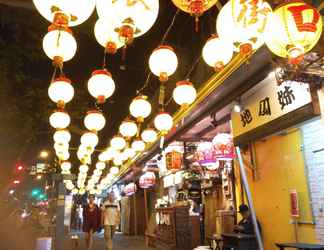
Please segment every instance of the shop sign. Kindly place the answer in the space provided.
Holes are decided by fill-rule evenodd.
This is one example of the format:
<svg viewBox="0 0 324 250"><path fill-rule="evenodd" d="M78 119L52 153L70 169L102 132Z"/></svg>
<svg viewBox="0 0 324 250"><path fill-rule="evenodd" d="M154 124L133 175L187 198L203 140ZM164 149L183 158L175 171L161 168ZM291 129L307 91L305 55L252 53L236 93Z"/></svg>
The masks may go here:
<svg viewBox="0 0 324 250"><path fill-rule="evenodd" d="M183 180L183 171L180 171L174 174L174 184L177 185L182 184Z"/></svg>
<svg viewBox="0 0 324 250"><path fill-rule="evenodd" d="M167 188L173 186L175 184L174 179L174 175L172 174L165 176L163 179L164 188Z"/></svg>
<svg viewBox="0 0 324 250"><path fill-rule="evenodd" d="M290 190L290 194L291 208L291 216L295 218L298 218L300 216L299 209L298 194L296 190Z"/></svg>
<svg viewBox="0 0 324 250"><path fill-rule="evenodd" d="M284 82L278 87L274 74L269 74L269 76L260 83L260 87L253 93L245 98L242 99L241 102L243 109L240 113L232 112L232 118L233 134L234 138L247 132L252 130L280 117L311 103L311 96L308 84L290 81Z"/></svg>

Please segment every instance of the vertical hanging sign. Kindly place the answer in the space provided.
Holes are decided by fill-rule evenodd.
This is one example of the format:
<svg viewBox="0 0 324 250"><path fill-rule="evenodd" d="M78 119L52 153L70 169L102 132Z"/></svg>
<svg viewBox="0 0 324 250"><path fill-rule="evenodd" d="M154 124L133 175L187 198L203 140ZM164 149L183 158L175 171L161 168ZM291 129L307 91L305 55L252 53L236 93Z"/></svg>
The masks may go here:
<svg viewBox="0 0 324 250"><path fill-rule="evenodd" d="M290 194L291 210L291 217L296 218L298 218L300 215L299 206L298 195L297 190L290 190Z"/></svg>

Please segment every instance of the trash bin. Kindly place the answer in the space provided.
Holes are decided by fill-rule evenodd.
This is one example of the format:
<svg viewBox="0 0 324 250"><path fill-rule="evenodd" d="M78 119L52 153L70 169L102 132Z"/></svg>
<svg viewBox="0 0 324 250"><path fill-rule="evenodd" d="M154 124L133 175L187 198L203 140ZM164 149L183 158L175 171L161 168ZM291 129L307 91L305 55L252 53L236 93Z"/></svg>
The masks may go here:
<svg viewBox="0 0 324 250"><path fill-rule="evenodd" d="M36 250L52 250L52 238L50 237L43 237L41 238L37 238L36 245Z"/></svg>

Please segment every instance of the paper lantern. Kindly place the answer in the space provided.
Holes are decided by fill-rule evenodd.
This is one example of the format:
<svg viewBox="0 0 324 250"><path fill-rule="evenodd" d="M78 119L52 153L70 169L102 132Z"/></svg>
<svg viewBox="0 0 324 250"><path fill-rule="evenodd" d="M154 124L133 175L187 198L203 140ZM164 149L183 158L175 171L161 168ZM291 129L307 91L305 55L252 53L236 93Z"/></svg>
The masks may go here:
<svg viewBox="0 0 324 250"><path fill-rule="evenodd" d="M154 124L155 128L159 131L164 135L165 135L170 131L173 126L173 120L172 116L165 112L160 112L155 118L154 120Z"/></svg>
<svg viewBox="0 0 324 250"><path fill-rule="evenodd" d="M94 29L95 37L98 43L105 48L107 53L112 54L116 53L116 51L120 48L124 46L124 43L119 39L119 35L115 30L116 24L114 24L115 21L112 15L107 18L99 18L96 23ZM105 1L108 2L110 1Z"/></svg>
<svg viewBox="0 0 324 250"><path fill-rule="evenodd" d="M125 148L127 144L126 140L122 137L122 136L119 135L115 136L111 139L110 144L111 147L116 150L121 150Z"/></svg>
<svg viewBox="0 0 324 250"><path fill-rule="evenodd" d="M176 70L178 65L178 61L177 56L174 51L172 47L163 45L158 47L158 48L154 50L149 59L149 65L151 72L155 75L159 77L160 81L164 82L168 80L169 76L171 76Z"/></svg>
<svg viewBox="0 0 324 250"><path fill-rule="evenodd" d="M146 129L142 132L141 136L142 140L146 143L152 143L156 141L157 139L157 133L154 129L150 128L147 129Z"/></svg>
<svg viewBox="0 0 324 250"><path fill-rule="evenodd" d="M99 176L99 178L102 174L102 171L98 169L95 169L93 172L94 177L95 176Z"/></svg>
<svg viewBox="0 0 324 250"><path fill-rule="evenodd" d="M99 131L103 129L105 125L106 121L105 118L101 112L97 110L90 110L92 111L88 111L86 116L84 120L84 124L87 129L91 131Z"/></svg>
<svg viewBox="0 0 324 250"><path fill-rule="evenodd" d="M244 55L249 55L252 51L261 47L264 43L264 34L269 14L272 10L269 4L263 1L251 1L231 0L226 3L218 15L217 20L217 32L220 38L230 40L234 43L234 51L239 52Z"/></svg>
<svg viewBox="0 0 324 250"><path fill-rule="evenodd" d="M132 148L126 148L123 153L128 156L127 157L127 158L131 158L135 157L136 153L136 151Z"/></svg>
<svg viewBox="0 0 324 250"><path fill-rule="evenodd" d="M81 144L86 145L84 146L96 147L99 141L99 139L96 133L94 132L88 132L84 133L81 137Z"/></svg>
<svg viewBox="0 0 324 250"><path fill-rule="evenodd" d="M139 186L144 189L149 188L155 185L156 181L156 178L154 173L152 172L147 172L145 173L140 177L139 182Z"/></svg>
<svg viewBox="0 0 324 250"><path fill-rule="evenodd" d="M113 148L109 147L111 148L108 148L103 152L99 154L98 159L103 162L109 161L113 159L118 152L118 151Z"/></svg>
<svg viewBox="0 0 324 250"><path fill-rule="evenodd" d="M88 88L89 92L93 97L97 99L98 103L100 104L104 103L107 98L111 97L115 90L115 83L112 77L111 73L104 69L102 70L96 70L93 72L91 77L88 82Z"/></svg>
<svg viewBox="0 0 324 250"><path fill-rule="evenodd" d="M138 128L135 122L131 120L126 120L122 122L119 128L119 133L120 131L121 135L127 138L129 138L135 136L137 134Z"/></svg>
<svg viewBox="0 0 324 250"><path fill-rule="evenodd" d="M179 81L178 83L177 81L176 87L173 92L173 98L176 103L184 107L185 107L191 104L195 101L197 94L197 92L192 83L188 81Z"/></svg>
<svg viewBox="0 0 324 250"><path fill-rule="evenodd" d="M66 103L70 102L73 98L74 94L74 89L71 83L71 80L65 77L61 77L54 79L54 80L50 85L48 90L48 94L51 100L57 104L59 108L63 108L64 107Z"/></svg>
<svg viewBox="0 0 324 250"><path fill-rule="evenodd" d="M61 169L64 171L69 171L70 170L72 166L70 162L66 161L65 161L61 163Z"/></svg>
<svg viewBox="0 0 324 250"><path fill-rule="evenodd" d="M139 139L135 139L132 143L132 148L137 152L141 152L145 150L145 146L146 146L144 142L143 141Z"/></svg>
<svg viewBox="0 0 324 250"><path fill-rule="evenodd" d="M137 187L135 183L131 183L127 184L124 188L124 190L123 190L126 195L129 196L130 196L136 193L137 189Z"/></svg>
<svg viewBox="0 0 324 250"><path fill-rule="evenodd" d="M216 35L212 35L208 40L203 48L203 50L202 55L204 60L207 64L215 69L215 71L219 71L224 68L224 66L230 62L233 56L233 51L234 49L232 41L225 38L220 38Z"/></svg>
<svg viewBox="0 0 324 250"><path fill-rule="evenodd" d="M71 121L70 117L67 112L66 112L62 109L58 110L57 110L52 113L49 119L50 124L53 128L58 129L64 129L68 127Z"/></svg>
<svg viewBox="0 0 324 250"><path fill-rule="evenodd" d="M58 26L75 26L80 24L87 20L90 16L94 10L95 6L96 0L37 0L33 0L34 4L36 8L42 16L50 22Z"/></svg>
<svg viewBox="0 0 324 250"><path fill-rule="evenodd" d="M219 160L231 160L235 158L235 151L234 146L233 139L231 135L227 133L218 133L214 138L212 142L214 146L215 154L216 158Z"/></svg>
<svg viewBox="0 0 324 250"><path fill-rule="evenodd" d="M216 154L213 143L211 142L202 142L201 144L200 142L197 148L197 151L195 155L195 159L199 162L200 165L205 167L209 170L216 170L219 166L219 162L216 156Z"/></svg>
<svg viewBox="0 0 324 250"><path fill-rule="evenodd" d="M102 162L100 161L96 163L96 168L99 170L104 170L106 166L105 162Z"/></svg>
<svg viewBox="0 0 324 250"><path fill-rule="evenodd" d="M266 44L270 51L279 57L288 58L292 64L299 64L303 59L304 54L310 51L316 45L320 38L322 33L323 25L322 17L316 8L302 1L291 1L284 4L277 8L270 16L266 31Z"/></svg>
<svg viewBox="0 0 324 250"><path fill-rule="evenodd" d="M110 173L114 175L117 175L119 172L119 168L116 166L114 166L110 168Z"/></svg>
<svg viewBox="0 0 324 250"><path fill-rule="evenodd" d="M127 44L131 43L134 38L142 35L148 31L152 27L156 20L159 12L159 0L149 0L151 1L143 0L120 0L111 2L106 0L97 0L97 10L99 18L105 19L113 17L116 26L114 30L118 32L120 40Z"/></svg>
<svg viewBox="0 0 324 250"><path fill-rule="evenodd" d="M141 95L142 96L138 96L134 99L133 100L130 105L130 112L132 116L138 120L138 122L143 122L145 118L147 118L151 113L152 108L150 103L147 100L147 96Z"/></svg>
<svg viewBox="0 0 324 250"><path fill-rule="evenodd" d="M79 169L80 173L87 173L89 169L90 168L86 165L80 165Z"/></svg>
<svg viewBox="0 0 324 250"><path fill-rule="evenodd" d="M63 143L67 144L69 143L71 139L71 135L69 131L65 129L60 129L62 130L58 130L54 133L53 138L55 143Z"/></svg>
<svg viewBox="0 0 324 250"><path fill-rule="evenodd" d="M182 166L182 154L180 152L176 151L171 151L166 154L166 161L167 169L172 171L176 170L180 170Z"/></svg>

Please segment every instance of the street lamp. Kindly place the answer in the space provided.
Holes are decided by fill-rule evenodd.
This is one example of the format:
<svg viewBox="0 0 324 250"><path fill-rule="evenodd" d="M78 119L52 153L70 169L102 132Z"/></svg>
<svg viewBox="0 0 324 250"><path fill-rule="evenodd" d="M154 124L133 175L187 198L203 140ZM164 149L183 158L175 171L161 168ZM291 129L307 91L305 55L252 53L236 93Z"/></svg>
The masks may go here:
<svg viewBox="0 0 324 250"><path fill-rule="evenodd" d="M48 153L48 152L44 150L40 152L40 157L43 158L47 158L49 154Z"/></svg>

